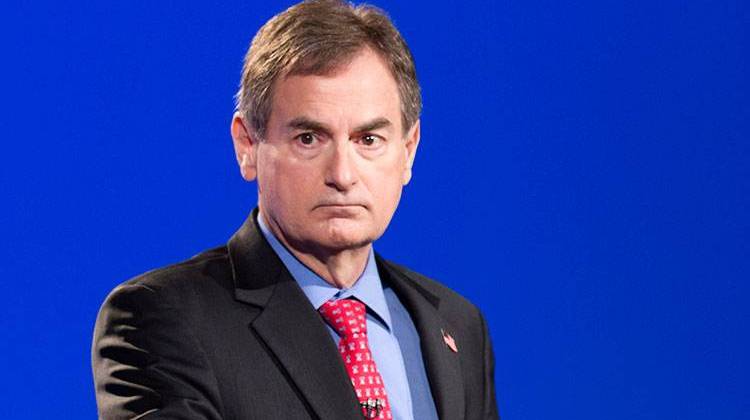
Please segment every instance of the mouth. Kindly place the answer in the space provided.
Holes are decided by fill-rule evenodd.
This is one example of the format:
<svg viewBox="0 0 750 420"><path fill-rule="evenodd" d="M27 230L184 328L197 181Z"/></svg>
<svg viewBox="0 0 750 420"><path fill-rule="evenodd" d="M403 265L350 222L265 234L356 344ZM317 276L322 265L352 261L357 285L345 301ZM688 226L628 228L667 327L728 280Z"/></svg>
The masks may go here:
<svg viewBox="0 0 750 420"><path fill-rule="evenodd" d="M361 203L348 203L328 202L323 202L325 203L320 203L315 206L315 208L343 208L341 209L350 208L367 208L367 206Z"/></svg>
<svg viewBox="0 0 750 420"><path fill-rule="evenodd" d="M362 210L366 210L368 208L364 204L356 203L322 203L315 206L314 210L321 210L325 212L333 215L344 216L351 216L356 214Z"/></svg>

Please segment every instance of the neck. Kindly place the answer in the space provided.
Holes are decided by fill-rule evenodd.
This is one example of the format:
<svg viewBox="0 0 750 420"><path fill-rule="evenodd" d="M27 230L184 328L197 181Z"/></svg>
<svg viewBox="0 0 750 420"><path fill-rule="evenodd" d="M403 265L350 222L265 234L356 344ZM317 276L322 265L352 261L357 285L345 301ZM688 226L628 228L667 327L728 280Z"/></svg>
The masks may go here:
<svg viewBox="0 0 750 420"><path fill-rule="evenodd" d="M304 264L328 283L338 288L351 288L363 272L366 266L368 260L371 245L365 246L367 247L327 254L322 256L310 253L301 252L290 247L287 248Z"/></svg>
<svg viewBox="0 0 750 420"><path fill-rule="evenodd" d="M349 249L333 250L319 248L310 250L300 249L291 245L275 221L267 219L261 211L261 217L277 239L301 262L328 283L340 289L352 287L357 280L364 271L368 261L372 246L371 242L361 247Z"/></svg>

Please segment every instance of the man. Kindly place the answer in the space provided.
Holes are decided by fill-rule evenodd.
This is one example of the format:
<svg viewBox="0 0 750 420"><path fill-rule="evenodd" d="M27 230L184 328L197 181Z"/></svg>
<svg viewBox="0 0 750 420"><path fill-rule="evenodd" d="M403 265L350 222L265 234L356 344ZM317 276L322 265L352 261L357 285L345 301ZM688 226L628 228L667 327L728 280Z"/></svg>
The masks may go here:
<svg viewBox="0 0 750 420"><path fill-rule="evenodd" d="M225 246L204 252L180 264L147 273L118 286L103 303L95 329L92 355L98 407L101 418L310 419L396 418L401 419L497 419L493 377L493 358L486 325L478 310L463 298L435 282L375 255L371 244L383 234L397 206L403 186L409 182L420 135L420 97L413 60L401 36L382 12L369 6L356 7L337 1L310 1L296 5L270 20L256 35L245 58L238 105L230 130L243 179L258 182L258 207Z"/></svg>

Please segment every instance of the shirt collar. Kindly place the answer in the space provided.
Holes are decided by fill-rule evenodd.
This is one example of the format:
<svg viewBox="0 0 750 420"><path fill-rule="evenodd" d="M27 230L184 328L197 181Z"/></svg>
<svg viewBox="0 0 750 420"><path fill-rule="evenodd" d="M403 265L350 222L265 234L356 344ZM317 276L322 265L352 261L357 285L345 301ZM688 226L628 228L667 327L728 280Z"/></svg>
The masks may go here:
<svg viewBox="0 0 750 420"><path fill-rule="evenodd" d="M262 234L295 280L299 285L310 302L316 310L327 301L353 297L363 302L384 324L387 329L391 330L391 319L374 256L374 252L371 248L365 269L353 286L347 289L340 289L328 283L302 263L278 240L265 222L259 211L257 219Z"/></svg>

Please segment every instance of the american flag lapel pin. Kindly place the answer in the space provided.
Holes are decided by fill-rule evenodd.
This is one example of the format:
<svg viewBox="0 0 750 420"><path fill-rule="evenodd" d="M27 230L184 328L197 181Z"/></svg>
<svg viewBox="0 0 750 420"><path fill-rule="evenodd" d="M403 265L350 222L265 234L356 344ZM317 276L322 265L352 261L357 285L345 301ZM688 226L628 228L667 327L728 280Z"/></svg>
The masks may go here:
<svg viewBox="0 0 750 420"><path fill-rule="evenodd" d="M441 329L441 334L442 332L443 339L446 344L453 352L457 353L458 349L454 339L451 335L446 332L445 330Z"/></svg>

